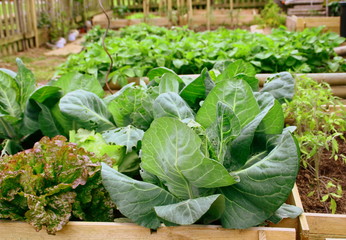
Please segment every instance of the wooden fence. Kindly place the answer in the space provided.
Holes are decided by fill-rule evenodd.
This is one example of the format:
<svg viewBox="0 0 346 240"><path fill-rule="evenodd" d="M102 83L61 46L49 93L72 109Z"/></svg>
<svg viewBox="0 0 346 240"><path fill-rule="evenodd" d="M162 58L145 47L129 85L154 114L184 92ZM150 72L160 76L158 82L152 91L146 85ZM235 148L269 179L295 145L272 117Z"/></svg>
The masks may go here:
<svg viewBox="0 0 346 240"><path fill-rule="evenodd" d="M35 8L35 4L34 0L25 0L27 1L19 0L2 0L0 3L0 54L3 55L11 54L15 52L27 49L27 48L35 46L35 35L37 35L36 20Z"/></svg>
<svg viewBox="0 0 346 240"><path fill-rule="evenodd" d="M81 22L102 11L98 4L98 0L84 0L80 1L70 0L0 0L0 56L9 55L19 51L25 50L29 48L39 46L40 42L40 33L48 28L54 37L65 36L70 28L75 26L76 23ZM106 9L111 9L112 5L112 0L101 0Z"/></svg>

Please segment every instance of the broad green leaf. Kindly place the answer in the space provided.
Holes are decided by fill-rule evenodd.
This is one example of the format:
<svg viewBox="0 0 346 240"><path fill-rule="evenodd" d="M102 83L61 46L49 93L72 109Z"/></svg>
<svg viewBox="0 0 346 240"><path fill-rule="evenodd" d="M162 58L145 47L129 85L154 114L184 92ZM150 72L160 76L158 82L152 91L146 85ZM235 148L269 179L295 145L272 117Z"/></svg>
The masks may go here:
<svg viewBox="0 0 346 240"><path fill-rule="evenodd" d="M183 225L189 225L194 223L198 220L209 210L211 206L221 195L216 193L215 195L211 195L206 197L202 197L193 199L189 199L184 201L173 204L161 206L154 207L156 214L161 218L172 223Z"/></svg>
<svg viewBox="0 0 346 240"><path fill-rule="evenodd" d="M162 77L160 81L159 88L159 93L161 94L169 92L179 93L179 86L181 82L181 78L179 82L177 75L170 73L165 73Z"/></svg>
<svg viewBox="0 0 346 240"><path fill-rule="evenodd" d="M30 95L30 99L34 100L40 103L44 103L49 106L55 105L56 102L60 99L62 95L61 90L59 87L51 86L44 86L39 88L38 88Z"/></svg>
<svg viewBox="0 0 346 240"><path fill-rule="evenodd" d="M267 134L278 134L282 133L284 126L284 114L280 103L276 100L274 100L272 95L268 93L264 92L265 93L261 93L257 96L256 97L261 110L264 110L268 105L269 103L274 101L274 105L269 111L263 119L260 125L257 130L257 132L259 132Z"/></svg>
<svg viewBox="0 0 346 240"><path fill-rule="evenodd" d="M239 120L240 124L242 127L251 122L260 111L259 107L250 87L247 83L242 80L236 79L231 81L226 80L219 83L214 87L205 100L202 106L197 113L196 117L196 121L206 128L210 126L215 120L217 115L217 103L221 102L229 106L233 111Z"/></svg>
<svg viewBox="0 0 346 240"><path fill-rule="evenodd" d="M261 90L261 92L268 92L272 94L280 103L284 103L286 99L287 100L292 100L294 93L294 79L290 73L288 72L282 72L277 74L276 74L272 77L268 79Z"/></svg>
<svg viewBox="0 0 346 240"><path fill-rule="evenodd" d="M204 100L211 90L215 85L215 84L212 80L207 70L208 69L203 69L202 73L194 80L183 88L180 93L180 96L192 107L198 106L199 102L202 100Z"/></svg>
<svg viewBox="0 0 346 240"><path fill-rule="evenodd" d="M154 102L153 107L154 118L167 117L173 117L177 118L181 120L188 120L190 119L194 120L194 112L189 106L177 93L171 92L167 92L169 93L164 93L159 95Z"/></svg>
<svg viewBox="0 0 346 240"><path fill-rule="evenodd" d="M69 117L64 115L61 111L59 105L59 103L57 103L51 108L51 112L54 118L59 124L63 129L63 135L68 137L70 129L71 130L77 130L82 127L74 120L71 120Z"/></svg>
<svg viewBox="0 0 346 240"><path fill-rule="evenodd" d="M270 111L273 108L275 99L272 96L271 99L273 101L267 101L266 106L254 119L241 130L239 136L230 143L230 147L228 151L230 152L230 157L226 158L224 164L227 169L234 170L241 168L249 158L251 151L251 147L257 129L260 124Z"/></svg>
<svg viewBox="0 0 346 240"><path fill-rule="evenodd" d="M19 90L15 80L8 75L0 71L0 113L2 114L11 116L17 118L18 120L21 118L22 110L21 112L21 107L18 102L19 96Z"/></svg>
<svg viewBox="0 0 346 240"><path fill-rule="evenodd" d="M63 130L62 128L55 119L51 112L51 111L47 106L39 102L37 103L41 109L41 112L39 113L38 120L40 128L44 136L53 137L59 135L63 135Z"/></svg>
<svg viewBox="0 0 346 240"><path fill-rule="evenodd" d="M61 89L57 87L49 86L45 86L38 88L30 95L29 100L26 105L24 115L24 127L23 131L28 133L32 132L32 128L35 128L35 122L38 122L39 115L41 111L41 107L38 104L40 103L50 107L54 106L60 99L61 95Z"/></svg>
<svg viewBox="0 0 346 240"><path fill-rule="evenodd" d="M0 68L0 72L3 73L7 74L8 75L12 78L14 79L16 77L17 73L16 73L11 70L3 68Z"/></svg>
<svg viewBox="0 0 346 240"><path fill-rule="evenodd" d="M226 209L224 214L221 219L222 225L227 228L246 228L260 224L274 214L281 205L285 202L293 187L299 167L299 155L297 146L294 139L290 133L286 133L279 144L264 158L248 168L235 172L240 177L240 182L232 186L221 188L220 191L226 198Z"/></svg>
<svg viewBox="0 0 346 240"><path fill-rule="evenodd" d="M250 77L254 77L256 73L256 71L254 67L249 63L245 62L242 60L237 60L234 62L229 64L222 72L217 78L216 82L219 82L227 79L231 79L235 77L239 74L244 75Z"/></svg>
<svg viewBox="0 0 346 240"><path fill-rule="evenodd" d="M25 107L28 100L31 94L35 89L36 80L32 72L25 67L22 61L18 58L16 60L18 68L18 72L15 78L16 81L18 85L19 91L19 102L22 112L24 112Z"/></svg>
<svg viewBox="0 0 346 240"><path fill-rule="evenodd" d="M92 92L101 97L104 95L104 91L97 78L91 75L78 73L79 72L71 72L61 76L58 80L51 82L52 87L53 86L60 87L62 90L64 94L74 91L79 89L87 91Z"/></svg>
<svg viewBox="0 0 346 240"><path fill-rule="evenodd" d="M70 141L76 143L80 147L81 147L90 152L92 152L101 157L105 155L105 154L110 157L113 158L113 165L116 161L117 165L122 159L125 154L125 150L123 146L115 145L111 145L109 144L105 141L100 133L95 133L95 131L90 131L83 129L78 129L78 131L70 131L69 137Z"/></svg>
<svg viewBox="0 0 346 240"><path fill-rule="evenodd" d="M183 66L188 64L188 61L183 59L175 59L172 61L175 68L176 67L178 69L179 69Z"/></svg>
<svg viewBox="0 0 346 240"><path fill-rule="evenodd" d="M105 104L98 96L93 93L82 90L77 90L67 94L61 98L59 105L60 110L64 115L72 120L74 120L83 128L90 130L102 131L110 129L115 128L115 125L111 122L112 117Z"/></svg>
<svg viewBox="0 0 346 240"><path fill-rule="evenodd" d="M136 223L147 228L155 229L160 226L160 221L155 212L153 207L177 203L178 199L173 195L165 190L153 184L139 181L122 174L103 163L102 164L102 181L104 186L109 193L112 200L123 215L129 218Z"/></svg>
<svg viewBox="0 0 346 240"><path fill-rule="evenodd" d="M296 206L291 205L284 203L268 220L276 224L280 222L282 219L287 218L296 218L303 213L303 210L300 208Z"/></svg>
<svg viewBox="0 0 346 240"><path fill-rule="evenodd" d="M172 70L165 67L158 67L160 68L155 68L149 71L147 75L147 76L151 82L153 80L157 77L161 77L163 74L167 73L171 73L176 75L176 73Z"/></svg>
<svg viewBox="0 0 346 240"><path fill-rule="evenodd" d="M250 87L251 87L253 91L258 91L259 89L259 80L254 76L250 76L243 74L240 73L238 74L233 78L237 79L241 79L248 83Z"/></svg>
<svg viewBox="0 0 346 240"><path fill-rule="evenodd" d="M217 160L221 163L223 163L226 150L229 142L236 138L239 134L241 129L240 124L238 119L234 113L231 108L221 102L217 102L217 117L214 123L209 127L206 130L207 135L212 147L213 147L216 152L217 156Z"/></svg>
<svg viewBox="0 0 346 240"><path fill-rule="evenodd" d="M141 130L130 125L129 126L112 130L109 130L102 133L102 135L105 141L109 144L114 144L124 146L126 146L126 153L128 153L132 151L134 147L137 147L140 140L141 141L142 139L145 131Z"/></svg>
<svg viewBox="0 0 346 240"><path fill-rule="evenodd" d="M108 109L112 115L117 126L120 127L125 127L132 124L133 120L131 115L139 109L142 105L142 101L147 95L146 91L142 88L138 87L129 87L123 92L115 98L108 103Z"/></svg>
<svg viewBox="0 0 346 240"><path fill-rule="evenodd" d="M164 182L170 192L176 196L183 199L195 198L196 192L196 187L205 188L210 188L230 185L236 183L235 179L231 176L221 164L216 161L207 158L202 154L200 149L202 142L198 135L192 130L179 120L173 118L163 117L154 120L150 128L145 132L142 143L142 168L146 171L155 175Z"/></svg>

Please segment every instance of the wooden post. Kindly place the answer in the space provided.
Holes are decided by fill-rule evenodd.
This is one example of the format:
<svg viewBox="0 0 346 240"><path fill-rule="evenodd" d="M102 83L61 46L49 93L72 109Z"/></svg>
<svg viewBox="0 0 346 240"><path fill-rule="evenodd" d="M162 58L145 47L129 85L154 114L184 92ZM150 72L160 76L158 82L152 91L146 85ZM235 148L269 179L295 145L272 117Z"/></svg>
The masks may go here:
<svg viewBox="0 0 346 240"><path fill-rule="evenodd" d="M181 23L181 5L180 0L177 0L177 15L178 25L182 24Z"/></svg>
<svg viewBox="0 0 346 240"><path fill-rule="evenodd" d="M211 0L207 0L207 28L208 32L210 30L211 20Z"/></svg>
<svg viewBox="0 0 346 240"><path fill-rule="evenodd" d="M69 16L68 15L69 19L69 23L72 25L74 25L75 21L74 20L74 9L73 0L69 0L67 3L68 14Z"/></svg>
<svg viewBox="0 0 346 240"><path fill-rule="evenodd" d="M143 0L143 5L144 21L146 23L148 23L149 11L149 3L148 1L150 0Z"/></svg>
<svg viewBox="0 0 346 240"><path fill-rule="evenodd" d="M188 20L187 18L188 24L190 27L191 23L193 15L193 9L192 0L187 0L188 2Z"/></svg>
<svg viewBox="0 0 346 240"><path fill-rule="evenodd" d="M35 46L38 47L39 47L38 33L37 24L37 17L35 5L35 1L33 0L31 0L29 1L30 5L29 10L30 8L30 15L28 16L31 16L32 24L32 28L34 32L35 38Z"/></svg>
<svg viewBox="0 0 346 240"><path fill-rule="evenodd" d="M2 5L3 17L1 20L3 19L4 26L3 30L6 37L7 38L9 38L10 34L9 22L6 5L7 5L7 1L3 0L5 1L2 1Z"/></svg>
<svg viewBox="0 0 346 240"><path fill-rule="evenodd" d="M234 25L234 11L233 13L234 7L234 0L230 0L230 11L231 23L231 27L235 26Z"/></svg>
<svg viewBox="0 0 346 240"><path fill-rule="evenodd" d="M172 0L168 0L167 6L168 18L170 22L171 20L171 23L173 19L172 18Z"/></svg>

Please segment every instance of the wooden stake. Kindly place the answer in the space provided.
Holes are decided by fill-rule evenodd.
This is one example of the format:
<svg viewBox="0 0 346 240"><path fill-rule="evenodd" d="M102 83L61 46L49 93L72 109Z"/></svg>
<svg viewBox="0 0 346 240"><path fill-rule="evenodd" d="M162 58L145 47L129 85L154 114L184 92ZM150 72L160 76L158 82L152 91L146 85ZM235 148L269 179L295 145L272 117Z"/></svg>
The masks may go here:
<svg viewBox="0 0 346 240"><path fill-rule="evenodd" d="M168 0L167 7L168 17L169 21L173 22L172 21L172 0Z"/></svg>
<svg viewBox="0 0 346 240"><path fill-rule="evenodd" d="M211 17L211 0L207 0L207 30L210 31Z"/></svg>
<svg viewBox="0 0 346 240"><path fill-rule="evenodd" d="M37 22L37 17L35 5L35 1L33 0L31 0L29 1L30 5L31 6L29 6L31 14L30 13L31 18L32 30L34 31L35 39L35 47L39 47L38 35Z"/></svg>
<svg viewBox="0 0 346 240"><path fill-rule="evenodd" d="M233 13L234 7L234 2L233 1L235 0L230 0L230 10L231 24L232 28L234 25L233 19L234 20L233 18L234 12Z"/></svg>
<svg viewBox="0 0 346 240"><path fill-rule="evenodd" d="M187 0L188 2L188 17L187 22L188 20L188 25L190 26L193 16L193 9L192 0Z"/></svg>

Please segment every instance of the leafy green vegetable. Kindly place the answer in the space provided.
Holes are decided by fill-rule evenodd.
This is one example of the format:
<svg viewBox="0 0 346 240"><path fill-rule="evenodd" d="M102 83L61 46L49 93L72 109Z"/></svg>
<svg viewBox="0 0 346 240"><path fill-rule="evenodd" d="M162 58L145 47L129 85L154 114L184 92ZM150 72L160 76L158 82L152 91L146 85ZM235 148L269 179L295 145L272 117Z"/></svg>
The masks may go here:
<svg viewBox="0 0 346 240"><path fill-rule="evenodd" d="M0 71L0 138L6 139L4 142L4 146L3 153L16 153L17 151L22 149L21 144L28 136L36 131L36 128L32 128L27 131L22 131L28 123L26 120L25 111L27 102L30 96L35 89L35 80L33 75L30 70L26 69L21 60L17 58L18 74L4 70Z"/></svg>
<svg viewBox="0 0 346 240"><path fill-rule="evenodd" d="M198 74L205 68L218 70L231 77L249 72L273 73L285 71L304 72L343 72L346 68L345 60L336 56L333 48L338 46L345 40L334 33L324 33L322 27L312 29L308 28L300 32L290 32L283 28L274 29L270 35L256 34L243 30L231 30L220 28L216 31L200 32L196 33L185 28L177 28L169 29L142 24L121 29L120 32L109 31L109 36L106 40L106 44L114 61L113 69L110 75L112 82L126 83L129 77L139 77L148 76L152 81L156 73L148 73L152 68L163 67L171 69L178 74ZM91 42L86 44L86 49L77 55L71 55L59 70L58 74L73 72L87 73L102 81L105 77L110 61L102 48L99 40L94 39L94 33L100 30L96 29L86 36ZM232 74L224 72L222 68L223 64L237 61L244 60L252 65L252 70L239 64ZM258 87L253 77L251 87ZM172 72L162 69L159 71Z"/></svg>
<svg viewBox="0 0 346 240"><path fill-rule="evenodd" d="M33 149L29 149L11 156L5 156L0 159L0 218L9 218L15 220L25 220L39 230L45 227L48 233L53 234L58 231L72 218L83 220L102 221L112 221L113 217L113 210L114 206L111 202L108 194L101 185L100 166L100 160L112 165L112 161L107 157L98 157L71 143L67 143L65 137L58 136L50 140L47 136L36 143Z"/></svg>
<svg viewBox="0 0 346 240"><path fill-rule="evenodd" d="M98 131L106 130L111 128L115 128L112 118L111 114L108 110L106 104L98 96L93 93L82 90L77 90L67 94L61 98L59 105L62 113L67 117L75 121L80 127L88 129L94 129Z"/></svg>
<svg viewBox="0 0 346 240"><path fill-rule="evenodd" d="M157 96L153 101L148 101L147 109L152 109L154 119L141 140L141 181L133 179L105 165L102 166L103 184L122 213L140 225L151 228L157 228L161 221L168 225L177 225L191 224L196 222L209 223L220 219L223 226L229 228L245 228L258 225L269 219L277 221L291 210L292 216L300 215L300 211L283 205L293 187L299 166L299 151L295 140L288 129L283 129L284 121L281 105L277 99L289 101L291 95L282 90L283 82L287 82L287 91L292 93L294 86L292 76L286 73L275 76L264 91L254 92L253 80L255 71L243 67L239 62L226 65L227 74L220 74L213 83L205 69L197 80L189 81L185 80L176 85L168 86L165 80L169 74L171 79L178 79L166 69L158 68L150 73L152 80L151 85L142 91L154 93L151 97ZM127 95L131 93L130 88L137 89L130 85L115 98L130 99ZM132 115L139 110L131 108ZM134 103L128 102L129 107Z"/></svg>

